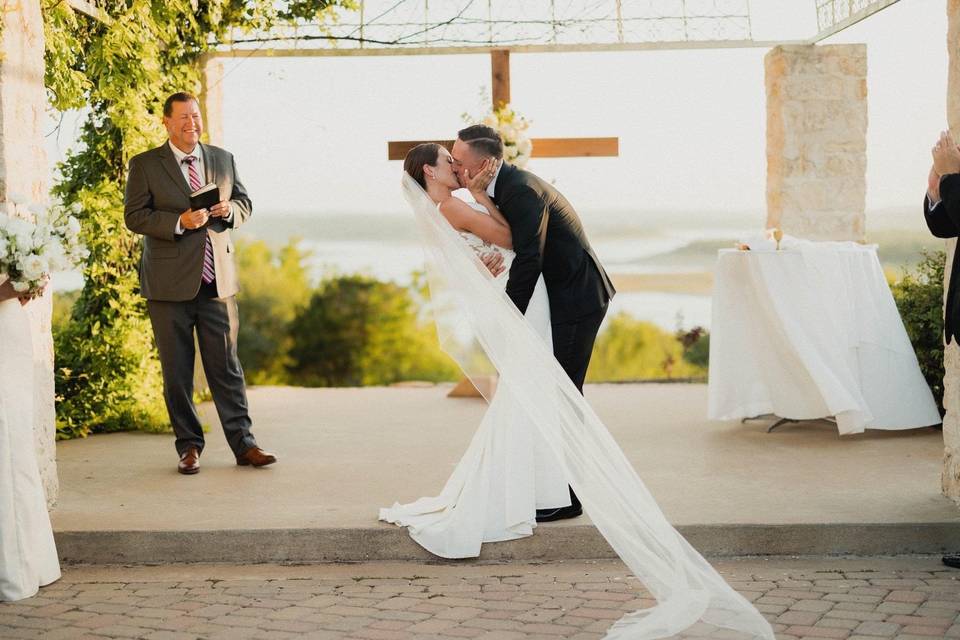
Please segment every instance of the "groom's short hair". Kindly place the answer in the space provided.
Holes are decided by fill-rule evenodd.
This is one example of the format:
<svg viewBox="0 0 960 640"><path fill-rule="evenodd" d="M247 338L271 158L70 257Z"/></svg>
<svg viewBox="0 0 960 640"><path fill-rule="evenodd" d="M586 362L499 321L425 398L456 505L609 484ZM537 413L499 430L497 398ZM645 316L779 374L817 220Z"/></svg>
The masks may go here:
<svg viewBox="0 0 960 640"><path fill-rule="evenodd" d="M496 130L489 126L481 124L475 124L458 131L458 138L469 145L473 149L483 155L492 157L499 160L503 157L503 145L502 140L499 134Z"/></svg>
<svg viewBox="0 0 960 640"><path fill-rule="evenodd" d="M163 115L169 118L172 114L172 106L174 102L188 102L192 101L197 103L199 106L199 101L193 94L185 92L177 92L167 97L163 106Z"/></svg>

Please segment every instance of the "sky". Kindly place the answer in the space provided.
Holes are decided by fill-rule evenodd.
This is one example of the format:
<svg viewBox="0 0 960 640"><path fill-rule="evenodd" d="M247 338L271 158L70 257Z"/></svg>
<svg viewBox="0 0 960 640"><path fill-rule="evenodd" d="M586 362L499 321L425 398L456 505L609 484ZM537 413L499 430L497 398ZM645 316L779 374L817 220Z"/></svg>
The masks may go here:
<svg viewBox="0 0 960 640"><path fill-rule="evenodd" d="M718 215L761 214L765 209L765 137L764 48L743 49L585 53L514 54L511 58L512 102L516 110L532 121L531 136L620 136L619 158L534 159L528 168L555 183L580 211L698 211ZM386 161L386 140L454 137L464 111L480 118L488 107L489 57L485 55L445 56L333 57L227 61L224 83L224 146L235 154L239 170L260 214L368 212L406 214L399 188L401 163ZM903 0L826 42L865 42L868 46L868 139L867 210L915 206L930 164L929 148L945 124L947 59L945 0ZM759 40L799 39L816 33L815 0L751 0L753 36ZM48 147L52 160L62 156L71 139L69 122Z"/></svg>

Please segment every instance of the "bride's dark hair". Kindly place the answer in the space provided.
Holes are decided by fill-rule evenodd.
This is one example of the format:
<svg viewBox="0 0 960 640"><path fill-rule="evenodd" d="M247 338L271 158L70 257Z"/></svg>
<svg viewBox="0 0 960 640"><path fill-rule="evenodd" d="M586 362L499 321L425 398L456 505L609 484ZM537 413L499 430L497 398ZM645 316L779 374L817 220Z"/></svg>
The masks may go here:
<svg viewBox="0 0 960 640"><path fill-rule="evenodd" d="M404 162L404 171L408 174L424 189L426 189L426 184L423 169L424 165L436 166L439 158L439 153L441 145L437 143L422 143L412 148L405 157Z"/></svg>

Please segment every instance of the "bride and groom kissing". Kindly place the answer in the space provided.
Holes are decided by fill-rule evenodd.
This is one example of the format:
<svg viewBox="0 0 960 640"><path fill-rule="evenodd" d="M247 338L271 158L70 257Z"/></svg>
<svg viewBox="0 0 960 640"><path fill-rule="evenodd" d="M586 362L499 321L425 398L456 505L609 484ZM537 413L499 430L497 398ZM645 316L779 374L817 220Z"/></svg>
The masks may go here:
<svg viewBox="0 0 960 640"><path fill-rule="evenodd" d="M503 161L503 144L497 130L485 125L473 125L461 130L450 151L438 143L423 143L410 150L404 161L404 172L420 187L436 209L496 279L509 298L581 394L596 337L615 289L589 243L579 216L564 196L545 180ZM510 380L502 379L474 439L440 496L381 510L381 519L407 526L415 540L434 554L446 557L476 557L483 541L499 541L529 535L537 523L577 517L583 512L580 500L568 482L555 455L538 430L524 416L523 398L507 389ZM458 198L453 192L468 189L473 201Z"/></svg>
<svg viewBox="0 0 960 640"><path fill-rule="evenodd" d="M594 526L657 600L657 605L625 616L610 628L606 638L648 639L674 636L699 621L769 640L775 637L769 624L749 602L729 586L707 561L673 528L601 420L581 395L594 342L615 290L588 241L582 223L567 198L540 177L503 161L503 143L494 128L475 124L460 131L451 149L430 142L413 147L404 160L403 192L414 213L424 247L432 310L441 345L470 377L495 369L499 377L492 399L466 451L439 495L380 509L380 519L406 527L411 538L434 555L449 558L476 558L483 544L530 536L538 523L577 517L585 507ZM453 193L467 189L472 197L469 201Z"/></svg>
<svg viewBox="0 0 960 640"><path fill-rule="evenodd" d="M496 391L468 448L439 495L380 510L380 519L406 527L413 540L439 557L477 558L484 543L530 536L537 523L578 517L585 507L594 525L657 600L657 606L631 614L615 625L608 637L653 638L679 633L699 620L772 640L770 624L742 597L672 527L598 416L581 395L596 336L615 290L591 247L575 209L550 183L503 160L503 140L493 128L478 124L461 130L451 150L429 143L413 148L404 162L403 189L423 238L431 305L441 344L468 375L477 373L478 362L492 366L499 375ZM198 142L203 129L197 100L188 93L170 95L163 107L169 142L131 159L125 199L126 227L144 237L139 277L160 355L167 407L174 428L181 474L196 474L205 440L192 399L195 336L215 405L237 464L260 467L274 463L277 457L260 449L252 434L242 369L237 354L237 283L230 232L249 219L253 209L230 152ZM207 207L194 207L190 196L215 183L221 199ZM473 197L469 202L453 195L465 187Z"/></svg>

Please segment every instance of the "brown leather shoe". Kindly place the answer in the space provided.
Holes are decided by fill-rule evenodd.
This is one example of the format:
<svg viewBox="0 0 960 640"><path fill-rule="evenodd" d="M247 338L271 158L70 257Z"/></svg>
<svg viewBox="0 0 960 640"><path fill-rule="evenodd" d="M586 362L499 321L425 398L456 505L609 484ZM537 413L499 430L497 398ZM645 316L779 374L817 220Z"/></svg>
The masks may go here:
<svg viewBox="0 0 960 640"><path fill-rule="evenodd" d="M198 473L199 469L199 461L200 453L198 449L194 447L190 447L181 454L178 466L178 473L189 475Z"/></svg>
<svg viewBox="0 0 960 640"><path fill-rule="evenodd" d="M236 458L237 465L246 466L251 465L255 467L263 467L274 463L278 460L275 455L264 451L258 447L252 447Z"/></svg>

